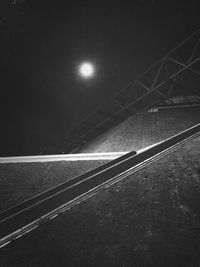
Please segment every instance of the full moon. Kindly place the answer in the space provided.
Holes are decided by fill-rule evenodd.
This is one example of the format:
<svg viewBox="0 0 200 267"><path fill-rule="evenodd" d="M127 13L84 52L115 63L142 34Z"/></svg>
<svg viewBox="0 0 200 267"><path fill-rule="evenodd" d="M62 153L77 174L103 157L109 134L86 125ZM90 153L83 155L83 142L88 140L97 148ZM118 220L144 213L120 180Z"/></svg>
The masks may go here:
<svg viewBox="0 0 200 267"><path fill-rule="evenodd" d="M94 65L93 67L92 63L88 62L85 62L81 64L79 68L79 73L82 77L87 78L89 78L93 76L94 74Z"/></svg>

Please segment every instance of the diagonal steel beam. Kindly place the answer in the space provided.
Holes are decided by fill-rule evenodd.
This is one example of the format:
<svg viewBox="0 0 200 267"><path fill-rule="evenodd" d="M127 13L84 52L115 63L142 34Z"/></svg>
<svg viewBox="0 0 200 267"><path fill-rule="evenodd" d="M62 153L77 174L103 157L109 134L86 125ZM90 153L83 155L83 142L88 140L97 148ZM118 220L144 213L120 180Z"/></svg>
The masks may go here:
<svg viewBox="0 0 200 267"><path fill-rule="evenodd" d="M177 64L178 65L182 66L180 67L184 67L187 65L181 62L176 59L172 58L169 56L167 56L167 59Z"/></svg>
<svg viewBox="0 0 200 267"><path fill-rule="evenodd" d="M200 77L200 72L196 70L195 69L190 67L189 70L195 74L199 75Z"/></svg>
<svg viewBox="0 0 200 267"><path fill-rule="evenodd" d="M188 61L189 64L192 60L196 52L200 42L200 39L197 40L199 41L197 41L195 46L192 52L191 56Z"/></svg>
<svg viewBox="0 0 200 267"><path fill-rule="evenodd" d="M161 71L163 68L164 64L166 60L164 57L161 61L161 63L156 75L152 85L151 88L151 89L154 88L155 85L159 76Z"/></svg>
<svg viewBox="0 0 200 267"><path fill-rule="evenodd" d="M124 88L117 93L112 99L112 100L105 103L99 108L86 117L86 118L72 128L69 132L71 136L71 139L69 139L69 147L73 146L73 132L78 126L80 130L79 135L80 139L85 137L97 128L113 119L113 117L133 109L137 112L147 101L142 101L155 93L160 95L164 98L168 98L169 92L173 92L174 83L176 78L183 73L190 71L196 72L196 74L200 75L200 72L194 68L195 64L200 61L200 56L194 59L195 54L198 46L197 44L200 38L200 29L199 29L186 39L161 59L154 64L146 70L143 74L139 75L137 79L131 82ZM115 112L104 119L99 123L97 123L94 127L89 129L83 133L81 130L81 124L89 121L91 116L95 116L100 111L106 110L114 100L117 104ZM183 46L192 39L190 38L197 38L194 47L191 52L186 64L182 63L181 61L174 58L173 53L178 51ZM149 77L149 74L153 79L153 83L150 88L141 82L141 78ZM167 75L160 80L158 85L158 78L163 68L168 68ZM170 69L170 64L167 63L171 60L179 66L179 70ZM119 100L122 95L124 97L121 99L127 99L127 91L129 99L124 105ZM165 86L168 82L171 85L167 92L163 94L163 90L166 90ZM137 93L130 102L130 95L134 90L134 88ZM137 89L137 83L144 88L145 92ZM155 75L152 70L159 65L158 70ZM158 90L162 89L162 93ZM176 83L177 86L180 85Z"/></svg>
<svg viewBox="0 0 200 267"><path fill-rule="evenodd" d="M149 91L145 94L144 94L134 101L133 101L126 106L125 106L114 114L117 115L118 115L124 111L127 110L133 106L137 104L142 103L142 100L148 96L154 93L155 92L168 82L171 81L184 71L191 67L192 66L199 61L200 61L200 58L198 58L178 71L171 75L170 75L168 79L166 79L162 82ZM104 120L100 123L95 126L94 127L94 128L88 130L85 134L80 137L83 138L84 138L94 130L103 124L108 122L108 121L112 119L112 117L108 117L108 118ZM72 146L74 142L75 143L77 144L77 141L70 143L69 146Z"/></svg>
<svg viewBox="0 0 200 267"><path fill-rule="evenodd" d="M143 83L139 80L136 80L136 82L149 92L152 90L152 86L151 88L148 87ZM159 91L157 91L155 92L164 98L166 97L164 94ZM158 72L159 74L160 70L160 68ZM157 79L156 77L155 82ZM158 76L157 74L156 76ZM154 85L154 82L153 83Z"/></svg>

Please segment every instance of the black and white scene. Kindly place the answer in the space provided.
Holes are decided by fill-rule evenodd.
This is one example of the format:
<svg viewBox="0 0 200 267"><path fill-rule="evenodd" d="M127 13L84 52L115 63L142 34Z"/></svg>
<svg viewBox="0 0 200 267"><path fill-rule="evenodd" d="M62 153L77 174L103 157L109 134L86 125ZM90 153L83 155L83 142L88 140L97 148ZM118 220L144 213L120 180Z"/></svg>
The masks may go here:
<svg viewBox="0 0 200 267"><path fill-rule="evenodd" d="M200 2L196 0L168 0L96 1L32 0L0 0L0 7L0 148L0 267L200 267Z"/></svg>

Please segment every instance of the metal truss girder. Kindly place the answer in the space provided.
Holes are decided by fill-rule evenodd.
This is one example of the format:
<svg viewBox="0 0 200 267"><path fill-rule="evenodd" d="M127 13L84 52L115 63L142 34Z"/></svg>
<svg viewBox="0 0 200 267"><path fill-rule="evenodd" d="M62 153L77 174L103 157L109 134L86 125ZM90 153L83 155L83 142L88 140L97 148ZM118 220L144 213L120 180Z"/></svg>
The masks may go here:
<svg viewBox="0 0 200 267"><path fill-rule="evenodd" d="M152 89L153 89L161 72L162 69L165 63L165 60L167 59L163 59L163 61L162 59L158 70L152 85L151 88Z"/></svg>
<svg viewBox="0 0 200 267"><path fill-rule="evenodd" d="M180 67L184 67L187 65L185 64L184 64L181 62L172 58L170 58L169 56L166 58L173 62L177 64L178 65L182 66ZM191 67L190 68L189 67L190 71L198 75L200 75L200 72L199 72ZM191 60L188 61L191 62Z"/></svg>
<svg viewBox="0 0 200 267"><path fill-rule="evenodd" d="M197 40L199 41L197 41L195 46L192 52L191 57L190 57L188 62L190 63L192 60L198 48L200 41L200 39Z"/></svg>
<svg viewBox="0 0 200 267"><path fill-rule="evenodd" d="M196 56L200 41L200 28L198 30L181 43L149 68L135 80L130 82L126 87L121 90L109 101L100 106L100 107L82 121L73 127L68 133L68 141L67 153L77 142L77 140L73 140L73 132L77 127L79 130L79 139L78 143L80 143L82 138L84 138L92 133L92 131L96 132L96 130L109 122L112 124L114 119L118 117L120 118L125 116L126 111L128 115L130 112L134 113L145 109L144 105L149 106L154 102L152 98L151 103L147 103L148 97L155 95L155 100L159 95L162 99L168 98L173 93L175 85L181 87L182 90L193 92L195 91L176 82L176 79L187 72L192 71L195 75L200 76L200 71L193 67L200 61L200 57ZM98 123L98 119L96 125L83 132L80 126L90 120L91 116L94 118L99 112L103 112L109 109L108 116ZM176 56L181 48L187 47L189 41L191 45L191 39L193 45L190 51L187 51L188 58L180 59L180 54L177 58ZM110 111L113 101L116 105L115 109L112 113Z"/></svg>
<svg viewBox="0 0 200 267"><path fill-rule="evenodd" d="M140 85L149 92L150 90L151 89L142 82L143 81L137 80L136 79L136 83L138 83Z"/></svg>
<svg viewBox="0 0 200 267"><path fill-rule="evenodd" d="M123 107L122 103L116 98L113 98L114 102L115 102L120 106L118 107Z"/></svg>
<svg viewBox="0 0 200 267"><path fill-rule="evenodd" d="M181 62L168 56L167 55L167 59L168 59L173 62L181 66L181 67L185 67L187 65L185 64L184 64Z"/></svg>

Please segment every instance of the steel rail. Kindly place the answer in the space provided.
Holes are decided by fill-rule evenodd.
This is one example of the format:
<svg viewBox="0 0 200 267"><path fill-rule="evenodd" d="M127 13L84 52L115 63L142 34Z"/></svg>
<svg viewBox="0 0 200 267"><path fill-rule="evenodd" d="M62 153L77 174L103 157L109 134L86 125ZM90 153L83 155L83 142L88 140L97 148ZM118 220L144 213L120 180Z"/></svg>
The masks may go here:
<svg viewBox="0 0 200 267"><path fill-rule="evenodd" d="M1 236L0 243L0 247L4 246L13 240L27 233L46 221L54 218L63 212L78 204L82 201L88 198L97 193L100 189L111 186L112 184L116 183L158 159L172 152L186 143L199 136L200 136L200 123L190 128L154 146L147 150L136 155L131 155L125 159L123 159L113 166L109 167L103 171L85 179L51 196L47 199L44 199L44 201L50 201L52 205L52 200L55 201L57 196L64 193L66 200L64 203L55 208L50 205L50 211L46 210L47 212L37 218L16 229L11 231L11 233L3 234L2 229L9 225L10 220L14 223L22 223L21 219L25 219L20 215L24 213L30 215L29 209L33 208L32 212L38 212L34 208L41 208L41 202L36 204L28 209L17 214L13 214L13 216L9 216L0 221ZM69 193L70 188L79 187L85 187L86 185L86 190L82 190L82 193L78 194L74 194L72 198L67 200L66 193ZM76 189L73 193L77 193ZM14 226L11 224L11 228Z"/></svg>
<svg viewBox="0 0 200 267"><path fill-rule="evenodd" d="M59 184L59 185L45 191L17 205L0 212L0 222L6 218L10 216L14 216L16 214L20 211L27 209L29 207L34 205L51 196L52 196L58 192L61 192L63 189L68 188L83 181L89 177L91 178L96 175L101 173L107 169L116 165L120 162L127 159L136 154L136 152L132 151L116 159L98 167L86 173L66 182Z"/></svg>
<svg viewBox="0 0 200 267"><path fill-rule="evenodd" d="M0 164L9 163L21 163L30 162L28 163L37 162L46 162L65 161L86 161L105 160L111 160L116 159L116 158L128 153L128 151L126 152L118 152L98 153L83 153L77 154L79 153L73 154L64 154L50 155L30 156L24 156L4 157L0 157Z"/></svg>

